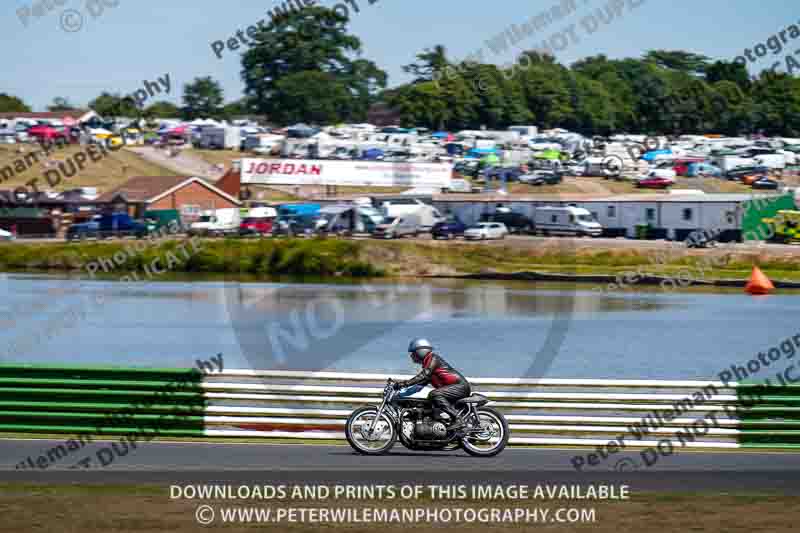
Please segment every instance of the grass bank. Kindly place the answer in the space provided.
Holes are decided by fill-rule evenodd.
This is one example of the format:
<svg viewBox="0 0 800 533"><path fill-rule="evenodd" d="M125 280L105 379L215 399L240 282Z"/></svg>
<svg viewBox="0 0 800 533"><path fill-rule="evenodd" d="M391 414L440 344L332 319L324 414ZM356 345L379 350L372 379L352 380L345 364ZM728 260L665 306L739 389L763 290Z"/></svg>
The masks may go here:
<svg viewBox="0 0 800 533"><path fill-rule="evenodd" d="M243 274L268 277L285 275L318 276L377 277L385 273L361 258L362 250L358 243L343 240L323 239L216 240L212 239L201 240L197 250L186 259L182 250L193 251L192 247L179 238L152 243L130 240L107 242L77 243L10 243L0 246L0 269L10 271L58 271L87 272L86 265L93 262L106 265L108 270L121 274L137 271L141 272L155 260L160 260L161 269L168 263L170 255L178 260L170 272L199 273Z"/></svg>
<svg viewBox="0 0 800 533"><path fill-rule="evenodd" d="M575 275L618 275L633 272L655 276L671 276L702 280L723 279L744 280L755 264L776 280L800 281L800 255L767 250L750 251L727 248L704 250L693 250L677 247L666 250L655 248L618 248L589 241L579 246L557 239L526 244L519 242L467 244L462 242L349 240L329 239L267 239L261 240L203 239L197 253L173 268L174 273L236 274L267 277L290 275L299 276L392 277L452 276L533 272ZM120 274L141 270L155 259L171 253L178 257L182 241L175 239L146 245L141 241L117 241L82 243L5 243L0 246L0 269L8 271L85 271L84 265L104 259L107 266L115 255L120 259L113 267Z"/></svg>
<svg viewBox="0 0 800 533"><path fill-rule="evenodd" d="M137 154L124 148L114 152L110 152L98 161L88 161L83 169L79 169L74 176L64 179L56 186L50 187L44 177L45 171L59 168L58 164L64 162L86 148L78 145L70 145L53 150L50 155L45 155L37 144L16 144L14 145L0 145L0 168L8 166L15 170L13 177L3 183L3 188L11 190L25 184L35 178L39 180L37 187L41 189L51 188L59 191L79 187L97 187L101 193L113 189L132 177L150 175L173 176L175 172L148 161ZM28 153L30 166L22 162ZM36 153L36 159L29 154Z"/></svg>

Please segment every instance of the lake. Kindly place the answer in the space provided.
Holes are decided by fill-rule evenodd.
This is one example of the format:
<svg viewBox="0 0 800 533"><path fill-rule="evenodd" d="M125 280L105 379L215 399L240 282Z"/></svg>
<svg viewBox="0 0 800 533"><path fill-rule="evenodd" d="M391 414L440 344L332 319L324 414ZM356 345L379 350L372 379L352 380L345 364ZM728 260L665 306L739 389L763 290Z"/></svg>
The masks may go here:
<svg viewBox="0 0 800 533"><path fill-rule="evenodd" d="M550 285L537 283L442 280L354 283L257 283L230 281L177 281L153 283L123 283L4 273L0 282L2 294L2 362L89 364L158 367L191 367L196 361L222 352L226 368L277 368L410 373L414 370L405 350L410 339L421 335L431 340L449 362L470 376L502 377L710 379L732 363L745 361L799 332L800 295L788 293L755 298L736 291L666 293L657 288L613 294L594 293L588 285Z"/></svg>

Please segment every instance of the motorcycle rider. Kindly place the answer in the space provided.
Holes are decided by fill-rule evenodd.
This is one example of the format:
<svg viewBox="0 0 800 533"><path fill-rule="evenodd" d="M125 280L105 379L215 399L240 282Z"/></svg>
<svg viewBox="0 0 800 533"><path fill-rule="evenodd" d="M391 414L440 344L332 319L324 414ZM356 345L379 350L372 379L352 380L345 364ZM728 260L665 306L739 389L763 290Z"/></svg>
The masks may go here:
<svg viewBox="0 0 800 533"><path fill-rule="evenodd" d="M411 341L408 348L411 358L414 363L422 365L422 371L410 380L396 382L394 386L398 389L427 384L431 384L435 389L429 393L428 398L436 409L448 414L450 418L448 429L452 430L462 428L465 424L456 410L452 407L451 403L471 395L471 387L466 378L439 355L433 351L433 346L427 339L418 338Z"/></svg>

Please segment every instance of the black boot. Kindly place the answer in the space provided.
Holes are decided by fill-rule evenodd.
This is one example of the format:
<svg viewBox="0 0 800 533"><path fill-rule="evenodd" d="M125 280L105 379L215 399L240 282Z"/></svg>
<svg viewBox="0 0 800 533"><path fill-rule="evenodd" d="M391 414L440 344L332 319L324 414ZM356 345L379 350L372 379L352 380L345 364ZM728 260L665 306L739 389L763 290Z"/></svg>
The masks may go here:
<svg viewBox="0 0 800 533"><path fill-rule="evenodd" d="M448 430L455 430L463 428L466 425L456 410L451 407L443 410L448 414L450 418L449 423L447 427Z"/></svg>

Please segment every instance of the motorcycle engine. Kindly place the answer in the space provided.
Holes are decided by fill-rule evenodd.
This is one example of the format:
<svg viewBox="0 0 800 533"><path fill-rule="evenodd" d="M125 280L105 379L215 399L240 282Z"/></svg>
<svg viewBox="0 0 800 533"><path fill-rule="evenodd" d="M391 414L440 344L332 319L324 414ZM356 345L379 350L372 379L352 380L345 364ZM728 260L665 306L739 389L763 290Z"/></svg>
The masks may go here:
<svg viewBox="0 0 800 533"><path fill-rule="evenodd" d="M445 425L441 422L437 421L433 421L430 417L426 417L424 420L416 422L414 429L415 437L420 440L436 440L445 438L447 431Z"/></svg>

